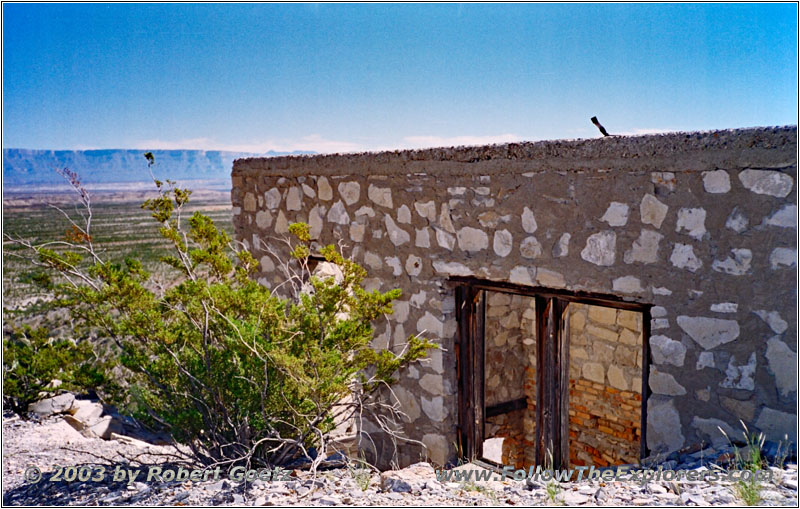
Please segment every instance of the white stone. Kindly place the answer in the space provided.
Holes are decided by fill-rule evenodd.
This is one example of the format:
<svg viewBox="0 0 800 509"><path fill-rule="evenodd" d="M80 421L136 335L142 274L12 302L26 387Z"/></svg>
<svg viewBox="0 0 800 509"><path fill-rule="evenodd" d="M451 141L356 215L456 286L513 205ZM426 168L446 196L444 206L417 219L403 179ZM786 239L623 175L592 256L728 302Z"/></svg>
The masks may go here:
<svg viewBox="0 0 800 509"><path fill-rule="evenodd" d="M334 204L328 212L327 217L327 221L338 224L350 224L350 218L341 200L337 201Z"/></svg>
<svg viewBox="0 0 800 509"><path fill-rule="evenodd" d="M664 329L669 328L669 320L665 318L659 318L655 319L651 319L651 329L654 330Z"/></svg>
<svg viewBox="0 0 800 509"><path fill-rule="evenodd" d="M659 201L656 197L650 194L646 194L643 198L640 205L640 217L642 223L652 225L658 230L666 216L668 210L668 206Z"/></svg>
<svg viewBox="0 0 800 509"><path fill-rule="evenodd" d="M714 356L712 352L704 351L699 354L698 359L696 363L696 370L701 370L707 367L714 368L715 366Z"/></svg>
<svg viewBox="0 0 800 509"><path fill-rule="evenodd" d="M533 212L526 206L523 210L521 217L523 230L528 233L533 233L537 230L538 226L535 219Z"/></svg>
<svg viewBox="0 0 800 509"><path fill-rule="evenodd" d="M319 205L315 205L309 212L309 233L311 239L317 239L320 237L323 227L324 223L323 219L324 215L324 210Z"/></svg>
<svg viewBox="0 0 800 509"><path fill-rule="evenodd" d="M407 320L409 313L409 301L393 301L392 306L393 311L392 315L395 321L399 323L403 323Z"/></svg>
<svg viewBox="0 0 800 509"><path fill-rule="evenodd" d="M371 252L367 251L364 255L364 263L372 269L376 270L381 268L383 264L382 260L380 256Z"/></svg>
<svg viewBox="0 0 800 509"><path fill-rule="evenodd" d="M537 283L541 286L552 288L562 288L566 286L566 281L564 277L561 273L543 268L538 268L537 270L536 277Z"/></svg>
<svg viewBox="0 0 800 509"><path fill-rule="evenodd" d="M730 302L725 302L721 303L716 303L711 305L710 308L711 311L721 313L736 313L738 309L738 304Z"/></svg>
<svg viewBox="0 0 800 509"><path fill-rule="evenodd" d="M424 316L417 321L417 331L422 334L429 334L438 337L442 337L443 333L443 322L428 311L426 311Z"/></svg>
<svg viewBox="0 0 800 509"><path fill-rule="evenodd" d="M788 327L788 323L782 319L778 311L757 310L753 312L767 323L772 330L777 334L783 333Z"/></svg>
<svg viewBox="0 0 800 509"><path fill-rule="evenodd" d="M371 207L367 206L363 206L356 210L355 215L357 217L362 216L375 217L375 213L373 209Z"/></svg>
<svg viewBox="0 0 800 509"><path fill-rule="evenodd" d="M297 187L292 187L287 191L286 204L286 210L291 211L297 211L302 209L302 197L303 195L301 189Z"/></svg>
<svg viewBox="0 0 800 509"><path fill-rule="evenodd" d="M786 442L797 444L797 415L792 413L788 413L765 407L761 412L756 422L756 427L763 432L768 440Z"/></svg>
<svg viewBox="0 0 800 509"><path fill-rule="evenodd" d="M668 337L663 335L655 335L650 337L650 343L653 360L657 364L671 364L677 367L682 367L684 364L686 349L684 345L678 341L675 341Z"/></svg>
<svg viewBox="0 0 800 509"><path fill-rule="evenodd" d="M264 201L266 208L272 210L276 209L280 205L281 199L281 195L280 191L276 188L272 188L264 194Z"/></svg>
<svg viewBox="0 0 800 509"><path fill-rule="evenodd" d="M601 221L608 223L611 226L624 226L628 222L629 206L626 204L618 202L611 202L601 219Z"/></svg>
<svg viewBox="0 0 800 509"><path fill-rule="evenodd" d="M488 247L488 236L484 231L470 227L463 227L457 232L457 237L459 248L465 251L474 252L489 248Z"/></svg>
<svg viewBox="0 0 800 509"><path fill-rule="evenodd" d="M356 203L359 199L360 195L360 184L356 182L343 182L338 185L338 190L341 197L347 205L352 205Z"/></svg>
<svg viewBox="0 0 800 509"><path fill-rule="evenodd" d="M656 318L662 318L667 316L667 309L661 306L654 306L651 310L651 317Z"/></svg>
<svg viewBox="0 0 800 509"><path fill-rule="evenodd" d="M712 264L712 269L718 272L724 272L731 275L744 275L750 270L752 259L752 252L748 249L731 249L732 256L728 256L725 260L715 260Z"/></svg>
<svg viewBox="0 0 800 509"><path fill-rule="evenodd" d="M623 371L621 368L615 365L611 365L608 369L607 377L610 385L615 388L623 391L627 391L629 387Z"/></svg>
<svg viewBox="0 0 800 509"><path fill-rule="evenodd" d="M255 218L256 223L259 228L263 230L268 228L272 225L273 218L269 211L261 210L256 213Z"/></svg>
<svg viewBox="0 0 800 509"><path fill-rule="evenodd" d="M349 228L349 232L351 240L355 242L362 242L366 231L366 225L357 223L352 223Z"/></svg>
<svg viewBox="0 0 800 509"><path fill-rule="evenodd" d="M332 189L327 178L322 176L317 179L317 194L320 200L327 201L332 200L333 196Z"/></svg>
<svg viewBox="0 0 800 509"><path fill-rule="evenodd" d="M314 189L308 185L304 183L303 182L302 187L303 192L307 197L311 198L315 198L316 197L316 193Z"/></svg>
<svg viewBox="0 0 800 509"><path fill-rule="evenodd" d="M564 257L568 255L569 251L569 242L571 238L571 234L567 233L563 233L559 239L559 240L554 246L552 252L553 257Z"/></svg>
<svg viewBox="0 0 800 509"><path fill-rule="evenodd" d="M256 211L257 206L257 202L255 196L251 193L247 192L243 199L243 204L244 210L248 212L252 212Z"/></svg>
<svg viewBox="0 0 800 509"><path fill-rule="evenodd" d="M436 272L447 274L453 276L467 276L474 275L474 272L469 267L457 262L452 262L434 261L433 266Z"/></svg>
<svg viewBox="0 0 800 509"><path fill-rule="evenodd" d="M726 193L731 189L729 174L724 170L717 170L713 171L702 172L704 188L706 192L715 194Z"/></svg>
<svg viewBox="0 0 800 509"><path fill-rule="evenodd" d="M392 243L397 246L410 242L410 234L406 231L398 227L389 214L384 215L384 221L389 238Z"/></svg>
<svg viewBox="0 0 800 509"><path fill-rule="evenodd" d="M771 253L769 259L771 267L774 270L783 267L793 268L797 266L797 251L794 249L782 247L777 247Z"/></svg>
<svg viewBox="0 0 800 509"><path fill-rule="evenodd" d="M583 364L582 370L582 374L583 378L587 379L594 382L601 384L605 384L605 372L601 363L588 362Z"/></svg>
<svg viewBox="0 0 800 509"><path fill-rule="evenodd" d="M447 232L452 233L456 233L455 228L452 222L449 205L447 203L443 203L441 208L441 212L439 218L439 226Z"/></svg>
<svg viewBox="0 0 800 509"><path fill-rule="evenodd" d="M744 187L757 194L762 194L782 198L788 196L793 187L793 177L777 171L759 170L748 169L740 172L738 176Z"/></svg>
<svg viewBox="0 0 800 509"><path fill-rule="evenodd" d="M436 396L430 399L426 398L425 396L421 396L421 400L423 412L427 415L430 420L434 422L440 422L444 421L448 414L448 411L444 404L443 396Z"/></svg>
<svg viewBox="0 0 800 509"><path fill-rule="evenodd" d="M524 258L528 258L530 259L539 257L542 253L542 249L541 245L538 241L534 236L531 236L524 238L520 245L520 253Z"/></svg>
<svg viewBox="0 0 800 509"><path fill-rule="evenodd" d="M652 397L647 400L647 446L651 453L667 454L681 448L684 443L684 437L681 432L681 426L680 417L675 407L672 399Z"/></svg>
<svg viewBox="0 0 800 509"><path fill-rule="evenodd" d="M644 291L644 290L639 279L633 276L623 276L613 280L613 290L617 292L626 293L639 293Z"/></svg>
<svg viewBox="0 0 800 509"><path fill-rule="evenodd" d="M752 391L755 387L753 378L756 370L756 353L752 352L746 364L736 365L734 357L730 358L728 366L726 370L726 379L720 383L720 387L748 390Z"/></svg>
<svg viewBox="0 0 800 509"><path fill-rule="evenodd" d="M398 223L402 223L407 224L411 223L411 214L410 210L406 205L402 205L398 210L397 215L398 219Z"/></svg>
<svg viewBox="0 0 800 509"><path fill-rule="evenodd" d="M422 438L422 442L426 446L428 455L432 463L438 466L443 466L448 463L449 448L449 444L447 440L444 436L436 434L425 434ZM429 474L426 478L431 479L435 478ZM428 481L424 484L428 487Z"/></svg>
<svg viewBox="0 0 800 509"><path fill-rule="evenodd" d="M394 385L390 389L398 403L400 407L399 410L406 422L412 422L419 418L421 414L421 409L415 395L403 387L398 385Z"/></svg>
<svg viewBox="0 0 800 509"><path fill-rule="evenodd" d="M678 212L678 216L676 226L676 232L685 233L697 240L700 240L706 232L705 224L706 210L702 208L681 208Z"/></svg>
<svg viewBox="0 0 800 509"><path fill-rule="evenodd" d="M653 287L652 290L654 295L659 295L668 296L672 294L671 290L665 287Z"/></svg>
<svg viewBox="0 0 800 509"><path fill-rule="evenodd" d="M664 236L654 231L642 229L640 235L633 243L631 249L625 252L623 260L628 264L638 262L647 264L658 262L658 255L659 243Z"/></svg>
<svg viewBox="0 0 800 509"><path fill-rule="evenodd" d="M725 225L727 228L732 230L738 233L741 233L748 227L749 221L745 215L740 211L738 207L735 207L730 214L727 219Z"/></svg>
<svg viewBox="0 0 800 509"><path fill-rule="evenodd" d="M786 343L782 342L779 336L774 336L767 341L767 347L765 356L768 362L768 368L775 378L776 385L782 396L786 397L792 392L797 392L797 353L791 350Z"/></svg>
<svg viewBox="0 0 800 509"><path fill-rule="evenodd" d="M370 184L368 188L368 195L369 199L378 205L384 207L389 208L393 208L393 204L391 190L390 188L381 188L374 185Z"/></svg>
<svg viewBox="0 0 800 509"><path fill-rule="evenodd" d="M699 436L705 436L714 448L718 449L730 445L729 439L738 435L730 425L720 419L710 418L702 418L695 415L692 420L692 427L696 429Z"/></svg>
<svg viewBox="0 0 800 509"><path fill-rule="evenodd" d="M503 257L507 256L512 251L513 239L512 235L509 231L504 229L495 231L493 242L493 247L494 251L498 256Z"/></svg>
<svg viewBox="0 0 800 509"><path fill-rule="evenodd" d="M590 235L587 239L586 245L581 254L582 259L593 264L601 266L610 266L614 264L615 260L616 234L612 231L605 231Z"/></svg>
<svg viewBox="0 0 800 509"><path fill-rule="evenodd" d="M426 202L415 202L414 207L416 211L421 217L425 218L430 221L435 221L436 217L436 206L434 201L431 200Z"/></svg>
<svg viewBox="0 0 800 509"><path fill-rule="evenodd" d="M763 221L766 225L797 229L797 215L798 213L796 204L786 204Z"/></svg>
<svg viewBox="0 0 800 509"><path fill-rule="evenodd" d="M432 394L437 395L442 395L444 390L443 382L443 378L441 375L429 374L425 374L420 380L419 384L421 388Z"/></svg>
<svg viewBox="0 0 800 509"><path fill-rule="evenodd" d="M447 232L439 228L435 228L436 234L436 239L439 246L447 249L452 251L455 245L456 240L454 236Z"/></svg>
<svg viewBox="0 0 800 509"><path fill-rule="evenodd" d="M423 267L422 261L423 260L419 257L412 254L407 258L405 265L406 272L411 276L414 277L418 276L421 272Z"/></svg>
<svg viewBox="0 0 800 509"><path fill-rule="evenodd" d="M461 186L457 186L455 187L448 187L448 193L455 196L460 196L464 195L466 191L466 187Z"/></svg>
<svg viewBox="0 0 800 509"><path fill-rule="evenodd" d="M289 232L289 227L288 221L283 211L279 209L278 215L276 219L275 226L275 232L281 234L285 234Z"/></svg>
<svg viewBox="0 0 800 509"><path fill-rule="evenodd" d="M706 350L710 350L722 344L728 343L734 340L739 336L740 330L738 322L734 320L721 319L704 317L693 317L681 315L677 317L677 322L680 328L685 332L696 342Z"/></svg>
<svg viewBox="0 0 800 509"><path fill-rule="evenodd" d="M510 272L509 279L510 283L533 286L533 282L531 272L528 267L520 266L515 266ZM531 269L534 271L535 275L535 269Z"/></svg>
<svg viewBox="0 0 800 509"><path fill-rule="evenodd" d="M385 257L384 260L387 266L391 267L393 270L393 276L400 276L402 273L402 268L401 263L399 258L395 256L396 257Z"/></svg>
<svg viewBox="0 0 800 509"><path fill-rule="evenodd" d="M423 229L415 229L415 246L423 248L429 248L431 244L430 243L430 228L426 227L421 228Z"/></svg>
<svg viewBox="0 0 800 509"><path fill-rule="evenodd" d="M674 172L651 172L650 181L658 186L666 189L671 192L675 190L676 184L676 178Z"/></svg>
<svg viewBox="0 0 800 509"><path fill-rule="evenodd" d="M659 371L657 368L653 367L650 372L649 381L649 386L654 394L658 394L672 396L686 395L686 389L677 382L671 374Z"/></svg>
<svg viewBox="0 0 800 509"><path fill-rule="evenodd" d="M670 257L670 261L673 266L695 272L702 267L702 261L698 259L694 253L692 245L677 243L674 246L673 251Z"/></svg>
<svg viewBox="0 0 800 509"><path fill-rule="evenodd" d="M260 259L260 267L262 272L272 272L275 268L274 262L270 256L266 255Z"/></svg>

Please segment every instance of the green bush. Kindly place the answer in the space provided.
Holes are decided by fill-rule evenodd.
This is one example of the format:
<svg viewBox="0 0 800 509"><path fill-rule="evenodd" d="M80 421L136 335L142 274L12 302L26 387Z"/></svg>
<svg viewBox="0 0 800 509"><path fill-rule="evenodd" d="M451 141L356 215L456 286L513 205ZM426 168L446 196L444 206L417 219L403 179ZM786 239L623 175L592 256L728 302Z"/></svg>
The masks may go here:
<svg viewBox="0 0 800 509"><path fill-rule="evenodd" d="M92 242L89 226L78 226L70 249L57 251L46 246L30 246L36 253L36 263L63 275L67 282L49 284L59 303L90 333L112 340L120 352L119 362L127 369L129 391L124 404L145 422L168 429L176 439L190 445L195 459L205 464L244 462L267 465L281 464L299 456L311 458L310 447L324 447L336 420L363 413L373 407L385 409L377 397L380 389L394 382L393 373L424 356L432 343L412 336L400 352L376 351L369 346L373 335L372 321L392 310L391 302L400 295L400 290L367 292L361 284L367 272L329 245L318 250L336 277L316 277L308 269L312 249L307 224L292 224L288 259L276 261L288 271L282 296L250 278L258 264L248 251L241 249L205 215L193 213L186 229L180 213L191 192L155 180L160 195L143 203L160 225L160 234L171 243L174 254L161 259L182 274L170 288L154 288L140 262L131 258L122 263L104 262ZM73 173L66 173L88 207L88 198Z"/></svg>
<svg viewBox="0 0 800 509"><path fill-rule="evenodd" d="M22 415L26 414L28 405L40 398L40 393L54 392L64 390L81 392L94 389L103 384L105 380L101 369L96 366L96 358L89 342L83 341L76 343L70 340L50 338L47 329L42 327L34 329L27 325L13 331L9 337L3 339L3 392L4 406ZM52 382L56 380L62 382L56 388Z"/></svg>

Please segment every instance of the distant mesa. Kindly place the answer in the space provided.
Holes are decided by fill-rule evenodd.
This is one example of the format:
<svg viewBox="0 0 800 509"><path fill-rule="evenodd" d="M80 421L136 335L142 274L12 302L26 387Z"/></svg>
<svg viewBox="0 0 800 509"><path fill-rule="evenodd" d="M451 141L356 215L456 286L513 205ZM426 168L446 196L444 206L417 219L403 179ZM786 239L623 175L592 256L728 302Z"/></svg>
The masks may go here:
<svg viewBox="0 0 800 509"><path fill-rule="evenodd" d="M119 149L89 150L35 150L10 148L3 150L3 186L46 186L63 184L65 180L53 170L66 167L77 172L84 183L139 182L150 180L146 161L143 155L147 150ZM155 177L163 179L219 181L220 185L230 187L230 176L233 160L244 157L271 157L275 156L313 154L304 151L255 153L194 150L152 150L156 163L154 170Z"/></svg>

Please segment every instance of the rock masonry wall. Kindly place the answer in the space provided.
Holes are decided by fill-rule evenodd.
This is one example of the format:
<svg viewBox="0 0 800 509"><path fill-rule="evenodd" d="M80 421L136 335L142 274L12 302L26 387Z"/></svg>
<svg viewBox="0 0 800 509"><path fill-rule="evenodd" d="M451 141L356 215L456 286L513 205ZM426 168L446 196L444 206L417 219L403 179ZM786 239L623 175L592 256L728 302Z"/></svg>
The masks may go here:
<svg viewBox="0 0 800 509"><path fill-rule="evenodd" d="M456 331L454 285L447 279L454 274L540 287L608 294L651 305L649 395L645 403L648 453L667 453L697 442L721 440L717 426L734 433L740 420L778 440L787 432L796 443L797 259L796 127L781 127L690 133L360 154L244 159L235 161L232 174L235 234L263 261L258 280L272 286L280 279L260 240L281 249L272 239L286 235L289 222L306 221L320 244L336 243L369 270L368 288L404 290L393 315L376 323L375 346L397 347L408 335L423 332L443 347L426 364L407 370L395 392L407 412L406 434L425 443L430 460L441 464L455 457L457 403L454 346ZM423 450L411 446L401 448L401 463L418 461Z"/></svg>

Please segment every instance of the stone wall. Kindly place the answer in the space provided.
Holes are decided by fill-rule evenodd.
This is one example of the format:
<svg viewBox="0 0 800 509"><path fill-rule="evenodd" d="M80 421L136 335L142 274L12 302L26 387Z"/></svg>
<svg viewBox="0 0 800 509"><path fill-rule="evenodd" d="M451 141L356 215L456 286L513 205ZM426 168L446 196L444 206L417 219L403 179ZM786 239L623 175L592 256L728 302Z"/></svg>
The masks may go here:
<svg viewBox="0 0 800 509"><path fill-rule="evenodd" d="M650 453L669 452L699 441L721 440L716 426L733 431L740 420L776 439L787 433L796 441L797 270L796 127L786 127L437 149L363 154L244 159L234 162L232 196L236 234L263 261L258 279L272 286L280 279L260 240L282 249L272 238L285 235L290 221L308 221L319 243L341 243L345 253L368 267L370 288L402 288L403 294L394 314L376 324L378 346L397 347L410 334L422 332L442 345L430 362L404 372L397 390L409 416L405 432L426 444L430 458L440 464L455 457L457 403L454 346L456 330L453 274L531 286L614 295L651 306L649 396L646 402L646 440ZM418 461L422 450L404 447L401 462Z"/></svg>

